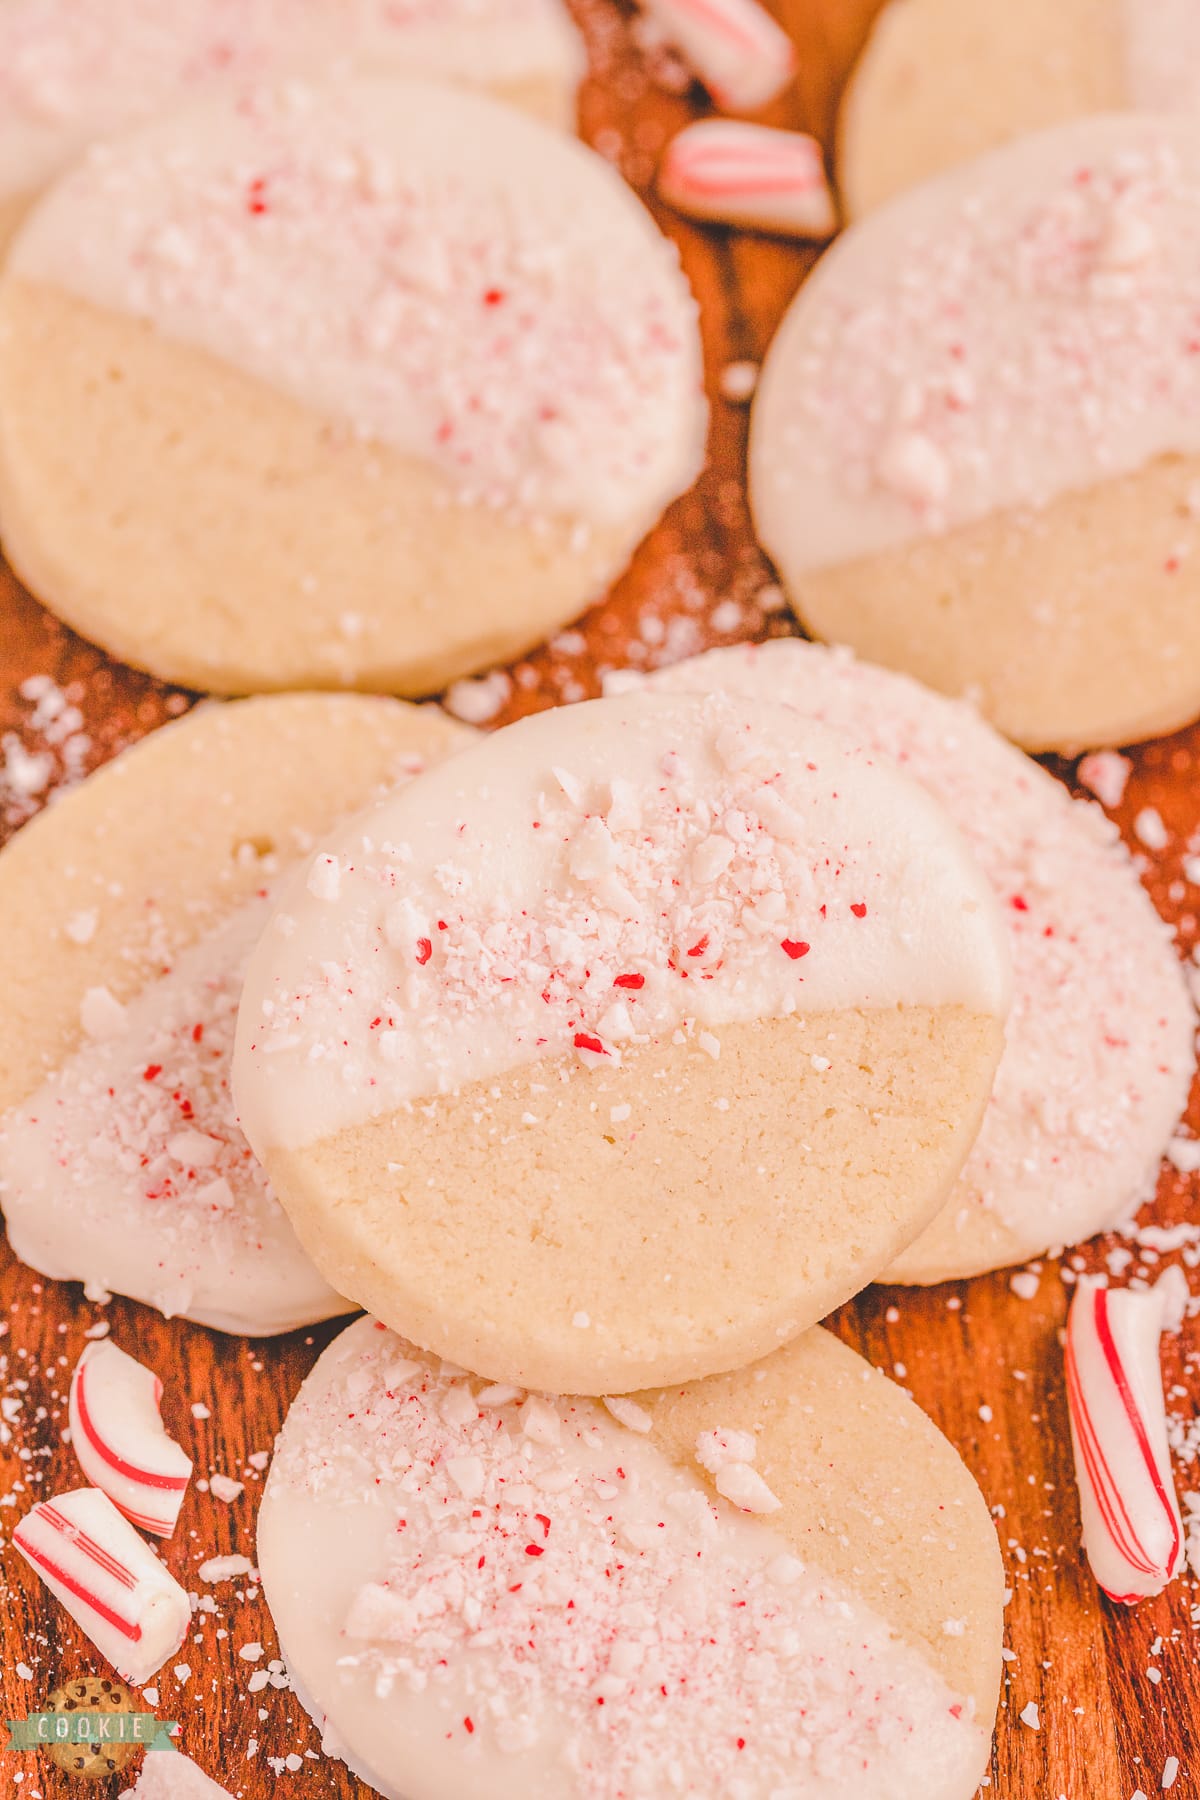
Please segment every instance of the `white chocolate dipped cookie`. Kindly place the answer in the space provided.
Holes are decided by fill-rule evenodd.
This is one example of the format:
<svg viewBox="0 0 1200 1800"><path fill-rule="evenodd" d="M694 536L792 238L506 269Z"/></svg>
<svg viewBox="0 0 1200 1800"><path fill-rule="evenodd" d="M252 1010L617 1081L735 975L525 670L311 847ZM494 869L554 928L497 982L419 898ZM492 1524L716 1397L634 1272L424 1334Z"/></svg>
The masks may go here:
<svg viewBox="0 0 1200 1800"><path fill-rule="evenodd" d="M1200 18L1190 0L1057 0L1049 7L1040 0L890 0L880 12L843 97L838 126L838 181L847 215L856 218L905 189L949 167L1026 133L1089 114L1128 109L1195 116L1200 104Z"/></svg>
<svg viewBox="0 0 1200 1800"><path fill-rule="evenodd" d="M1095 805L1075 800L1061 784L999 736L972 709L841 651L783 639L766 645L721 649L663 670L648 679L652 689L732 693L752 700L786 704L837 732L868 757L885 757L924 785L945 807L990 880L1008 927L1015 980L1005 1048L979 1136L943 1212L894 1262L884 1279L924 1283L970 1276L1086 1239L1126 1218L1154 1192L1160 1161L1186 1103L1195 1064L1195 1013L1168 927L1159 918L1114 827Z"/></svg>
<svg viewBox="0 0 1200 1800"><path fill-rule="evenodd" d="M351 809L475 736L438 713L383 699L309 695L276 697L202 708L130 749L21 830L0 856L0 981L4 1022L0 1060L0 1199L15 1254L43 1274L122 1294L220 1329L266 1336L351 1309L306 1258L235 1120L228 1070L242 973L282 870Z"/></svg>
<svg viewBox="0 0 1200 1800"><path fill-rule="evenodd" d="M233 1073L239 1116L311 1257L333 1285L416 1342L492 1378L564 1392L607 1393L739 1366L806 1328L884 1269L941 1208L979 1126L1001 1047L1010 981L1004 928L986 881L940 808L906 777L853 760L830 735L787 712L716 697L638 695L555 710L506 728L332 837L287 890L246 971Z"/></svg>
<svg viewBox="0 0 1200 1800"><path fill-rule="evenodd" d="M353 685L416 694L528 648L595 599L702 464L706 421L696 307L674 249L614 169L581 144L489 99L433 83L364 78L305 88L292 83L198 106L102 147L48 191L15 239L0 290L0 526L9 560L40 599L111 653L160 675L217 691Z"/></svg>
<svg viewBox="0 0 1200 1800"><path fill-rule="evenodd" d="M362 1319L324 1353L287 1415L260 1510L257 1548L265 1590L294 1688L325 1733L325 1745L389 1800L610 1800L616 1795L668 1800L969 1800L986 1768L1000 1677L1003 1569L985 1502L956 1452L909 1399L828 1334L815 1329L754 1367L689 1386L596 1404L488 1387Z"/></svg>
<svg viewBox="0 0 1200 1800"><path fill-rule="evenodd" d="M290 0L6 0L0 11L0 249L35 196L96 141L225 87L291 74L325 74L333 67L436 77L483 89L563 128L573 124L576 88L586 66L582 42L559 0L307 0L299 7Z"/></svg>
<svg viewBox="0 0 1200 1800"><path fill-rule="evenodd" d="M1032 750L1125 742L1173 730L1200 713L1200 350L1194 301L1200 277L1200 125L1130 116L1081 120L1017 142L924 184L850 230L823 259L788 311L766 361L752 420L749 479L756 526L809 630L952 694L970 694L1005 733Z"/></svg>

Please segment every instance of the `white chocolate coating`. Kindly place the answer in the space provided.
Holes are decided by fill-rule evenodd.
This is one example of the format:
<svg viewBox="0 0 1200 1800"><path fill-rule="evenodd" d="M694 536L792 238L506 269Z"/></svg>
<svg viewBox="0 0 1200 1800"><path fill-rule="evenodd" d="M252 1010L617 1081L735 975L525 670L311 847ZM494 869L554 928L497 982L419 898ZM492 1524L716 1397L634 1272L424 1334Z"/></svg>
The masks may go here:
<svg viewBox="0 0 1200 1800"><path fill-rule="evenodd" d="M1184 1108L1195 1069L1195 1014L1167 925L1158 918L1114 826L1093 806L1073 800L1063 786L1003 739L966 704L940 696L901 675L853 659L848 653L789 640L716 651L657 672L648 683L653 690L723 692L798 709L868 756L886 758L918 781L945 806L993 887L1004 917L1013 957L1014 995L993 1096L952 1202L965 1215L979 1202L1014 1235L1013 1257L1081 1240L1114 1224L1152 1193L1165 1147Z"/></svg>
<svg viewBox="0 0 1200 1800"><path fill-rule="evenodd" d="M363 1319L327 1349L287 1417L260 1512L259 1553L265 1588L298 1691L325 1729L325 1744L393 1800L456 1800L468 1790L504 1800L604 1800L616 1793L648 1797L719 1795L738 1800L967 1800L982 1770L987 1734L932 1666L847 1588L799 1562L782 1536L706 1493L697 1474L674 1464L648 1435L621 1427L598 1403L523 1397L411 1359L404 1341Z"/></svg>
<svg viewBox="0 0 1200 1800"><path fill-rule="evenodd" d="M1115 115L1072 122L1019 140L917 187L846 233L800 290L771 347L755 401L750 459L752 498L759 534L787 579L962 527L1003 509L1039 507L1062 495L1138 469L1160 455L1200 452L1200 341L1195 330L1195 293L1200 274L1200 129L1190 121Z"/></svg>
<svg viewBox="0 0 1200 1800"><path fill-rule="evenodd" d="M283 73L322 72L339 63L497 86L544 80L571 91L584 69L582 44L557 0L306 0L299 6L292 0L6 0L0 11L0 197L42 187L96 139L205 95L216 87L265 79Z"/></svg>
<svg viewBox="0 0 1200 1800"><path fill-rule="evenodd" d="M851 759L837 741L785 711L714 698L638 696L560 709L516 724L426 775L336 836L288 888L248 967L235 1046L234 1090L244 1129L261 1156L269 1146L297 1148L404 1106L572 1049L585 1061L619 1060L622 1045L667 1038L688 1019L700 1028L835 1008L956 1005L1002 1018L1010 985L1002 927L986 882L940 809L904 777Z"/></svg>
<svg viewBox="0 0 1200 1800"><path fill-rule="evenodd" d="M100 148L52 189L17 236L8 265L14 276L55 285L103 309L149 321L162 337L205 350L352 431L432 464L458 499L531 519L560 517L629 527L635 540L692 480L701 465L706 419L695 305L674 249L615 171L587 148L492 100L432 83L362 78L303 89L294 84L211 101Z"/></svg>
<svg viewBox="0 0 1200 1800"><path fill-rule="evenodd" d="M178 1752L169 1754L165 1752L146 1756L135 1785L118 1796L118 1800L234 1800L229 1792L205 1775L192 1760Z"/></svg>
<svg viewBox="0 0 1200 1800"><path fill-rule="evenodd" d="M183 1314L221 1329L274 1334L350 1309L313 1268L238 1127L229 1086L229 1067L243 971L270 909L261 897L238 909L123 1007L96 989L84 1023L94 1035L2 1122L0 1174L9 1239L18 1257L46 1275L89 1282L140 1299L170 1316Z"/></svg>
<svg viewBox="0 0 1200 1800"><path fill-rule="evenodd" d="M1167 111L1194 116L1200 103L1200 17L1190 0L1118 0L1124 28L1125 70L1129 106L1147 112Z"/></svg>

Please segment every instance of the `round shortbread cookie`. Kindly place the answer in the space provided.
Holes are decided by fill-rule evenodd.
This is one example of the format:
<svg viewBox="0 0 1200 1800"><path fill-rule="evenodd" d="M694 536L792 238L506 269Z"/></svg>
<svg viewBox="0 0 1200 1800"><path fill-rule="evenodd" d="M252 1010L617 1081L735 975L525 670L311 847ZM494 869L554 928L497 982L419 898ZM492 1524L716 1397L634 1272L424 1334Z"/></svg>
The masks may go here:
<svg viewBox="0 0 1200 1800"><path fill-rule="evenodd" d="M884 1269L942 1207L979 1126L1001 1047L1010 980L1004 926L984 878L940 808L904 776L855 761L833 737L786 711L714 697L640 695L554 710L510 727L417 782L332 839L287 891L246 972L233 1071L239 1115L310 1255L333 1284L417 1343L499 1380L592 1395L738 1367L801 1331Z"/></svg>
<svg viewBox="0 0 1200 1800"><path fill-rule="evenodd" d="M0 249L36 195L94 142L226 87L285 75L324 74L336 68L430 76L481 88L563 128L573 124L576 88L587 64L582 41L558 0L351 0L203 0L7 0L0 8Z"/></svg>
<svg viewBox="0 0 1200 1800"><path fill-rule="evenodd" d="M242 972L284 868L353 808L476 736L435 711L367 697L298 695L203 707L128 750L22 829L0 856L0 982L6 1019L0 1056L0 1199L15 1254L41 1273L124 1295L220 1329L266 1336L351 1309L321 1278L302 1250L236 1122L230 1090L229 1067Z"/></svg>
<svg viewBox="0 0 1200 1800"><path fill-rule="evenodd" d="M1194 114L1200 105L1200 16L1190 0L1055 0L1053 7L1034 0L889 0L879 15L843 97L838 124L837 176L846 214L855 218L918 182L1017 137L1077 117L1118 109Z"/></svg>
<svg viewBox="0 0 1200 1800"><path fill-rule="evenodd" d="M1174 729L1200 712L1200 356L1196 355L1195 293L1200 276L1200 127L1128 116L1080 121L1029 137L925 184L845 233L797 295L769 352L754 409L749 459L755 523L799 614L811 631L953 694L969 694L1004 732L1032 750L1124 742Z"/></svg>
<svg viewBox="0 0 1200 1800"><path fill-rule="evenodd" d="M611 1795L770 1800L969 1800L986 1768L1001 1670L1003 1574L994 1528L977 1487L953 1448L906 1396L825 1331L813 1330L752 1368L692 1385L598 1404L489 1388L362 1319L324 1352L286 1417L260 1510L257 1555L293 1687L324 1731L324 1744L389 1800L611 1800Z"/></svg>
<svg viewBox="0 0 1200 1800"><path fill-rule="evenodd" d="M1096 805L1073 799L1061 784L1004 740L969 707L933 693L905 677L855 661L847 652L786 640L717 650L654 674L651 688L726 693L789 706L843 734L864 755L888 757L942 802L991 882L1009 928L1015 993L993 1094L974 1147L944 1210L882 1277L892 1281L931 1282L970 1276L1085 1239L1127 1217L1154 1189L1162 1156L1185 1105L1195 1067L1195 1013L1168 926L1159 918L1115 829Z"/></svg>
<svg viewBox="0 0 1200 1800"><path fill-rule="evenodd" d="M639 540L701 467L706 419L696 307L674 249L618 174L585 146L494 101L437 84L366 78L306 89L294 84L201 105L103 147L49 190L15 239L0 288L0 526L12 565L43 602L109 651L158 675L218 690L342 685L430 693L455 676L521 652L580 611L622 569Z"/></svg>

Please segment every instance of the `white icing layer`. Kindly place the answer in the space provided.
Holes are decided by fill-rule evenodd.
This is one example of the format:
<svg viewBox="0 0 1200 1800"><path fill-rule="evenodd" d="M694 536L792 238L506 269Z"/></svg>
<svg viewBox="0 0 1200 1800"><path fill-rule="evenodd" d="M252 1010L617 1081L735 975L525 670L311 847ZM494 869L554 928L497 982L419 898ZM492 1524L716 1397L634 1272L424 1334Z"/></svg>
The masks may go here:
<svg viewBox="0 0 1200 1800"><path fill-rule="evenodd" d="M1195 1015L1167 926L1159 919L1113 826L1096 807L1073 800L1066 790L964 705L935 694L903 676L856 661L849 655L792 640L719 650L657 673L649 684L656 689L726 692L790 706L838 732L866 755L886 757L919 781L944 805L991 882L1005 919L1013 958L1014 992L1003 1054L984 1124L959 1181L960 1197L977 1197L1027 1243L1073 1243L1115 1223L1153 1191L1162 1155L1184 1106L1195 1069Z"/></svg>
<svg viewBox="0 0 1200 1800"><path fill-rule="evenodd" d="M560 517L644 530L699 471L706 419L695 305L672 246L618 175L585 147L491 100L434 84L360 79L318 87L283 86L201 106L97 150L49 193L15 242L9 265L19 276L53 283L99 306L150 321L164 336L208 351L355 431L432 464L462 500L533 517Z"/></svg>
<svg viewBox="0 0 1200 1800"><path fill-rule="evenodd" d="M1200 130L1190 122L1115 116L1077 121L1027 137L923 184L844 234L799 292L769 352L754 411L751 452L752 495L760 535L788 578L969 524L1003 508L1039 507L1062 495L1134 471L1163 453L1200 453L1200 343L1195 300L1200 274Z"/></svg>
<svg viewBox="0 0 1200 1800"><path fill-rule="evenodd" d="M1167 111L1194 115L1200 103L1200 14L1192 0L1119 0L1125 37L1125 71L1129 106L1146 112Z"/></svg>
<svg viewBox="0 0 1200 1800"><path fill-rule="evenodd" d="M503 1800L610 1800L613 1795L731 1800L967 1800L987 1759L987 1734L919 1652L891 1631L855 1594L800 1563L778 1533L708 1496L697 1475L673 1464L649 1437L625 1429L596 1403L524 1398L412 1360L403 1341L363 1319L327 1350L290 1410L260 1512L258 1549L265 1589L299 1692L326 1729L326 1745L394 1800L456 1800L469 1789Z"/></svg>
<svg viewBox="0 0 1200 1800"><path fill-rule="evenodd" d="M234 1800L228 1790L219 1786L200 1770L196 1764L183 1753L162 1753L145 1756L136 1784L118 1796L118 1800Z"/></svg>
<svg viewBox="0 0 1200 1800"><path fill-rule="evenodd" d="M300 1247L236 1121L230 1090L230 1061L243 969L269 911L265 895L232 914L215 932L178 956L169 968L123 1008L105 989L91 989L83 1007L84 1032L96 1033L0 1125L0 1190L11 1247L24 1262L53 1277L83 1281L225 1329L258 1333L281 1332L350 1309L319 1276Z"/></svg>
<svg viewBox="0 0 1200 1800"><path fill-rule="evenodd" d="M668 1037L689 1019L702 1028L835 1008L958 1004L1000 1017L1008 1006L1009 974L1002 926L986 882L941 810L906 777L851 759L837 740L783 710L728 699L636 695L556 710L510 727L425 775L344 830L288 889L248 968L234 1057L238 1112L255 1147L300 1146L405 1105L560 1053L615 1062L623 1045Z"/></svg>
<svg viewBox="0 0 1200 1800"><path fill-rule="evenodd" d="M305 71L325 73L338 64L455 79L486 87L544 80L570 93L584 71L583 47L558 0L306 0L299 6L292 0L6 0L0 11L0 195L32 191L45 183L97 139L196 99L221 86Z"/></svg>

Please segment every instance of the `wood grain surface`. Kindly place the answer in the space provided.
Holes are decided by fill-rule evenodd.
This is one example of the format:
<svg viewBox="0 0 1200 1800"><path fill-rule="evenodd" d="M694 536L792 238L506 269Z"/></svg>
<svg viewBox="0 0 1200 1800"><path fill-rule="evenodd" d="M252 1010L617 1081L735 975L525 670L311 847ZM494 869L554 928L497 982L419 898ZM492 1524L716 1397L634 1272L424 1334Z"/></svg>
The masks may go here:
<svg viewBox="0 0 1200 1800"><path fill-rule="evenodd" d="M929 1291L872 1289L832 1321L843 1338L908 1388L962 1452L993 1507L1010 1576L1007 1673L989 1791L1008 1800L1122 1800L1159 1794L1169 1757L1179 1759L1174 1796L1200 1793L1200 1676L1190 1577L1132 1612L1101 1601L1080 1553L1059 1339L1069 1293L1058 1263L1046 1261L1032 1299L1017 1297L1007 1273ZM0 1568L0 1705L6 1719L36 1711L63 1677L102 1669L95 1653L7 1544L14 1523L38 1497L81 1482L62 1435L69 1373L92 1326L106 1320L115 1341L156 1367L167 1381L166 1417L205 1477L218 1470L245 1482L244 1494L228 1506L193 1487L166 1559L186 1586L209 1596L178 1659L159 1678L159 1715L182 1723L182 1745L237 1796L367 1796L340 1764L320 1757L318 1736L278 1675L252 1693L250 1679L277 1655L270 1619L253 1583L205 1586L194 1571L206 1557L252 1550L260 1467L292 1395L336 1326L256 1344L173 1323L131 1303L88 1304L78 1287L40 1282L0 1245ZM749 529L744 492L745 409L722 401L716 382L729 361L760 360L783 308L815 253L687 224L662 213L700 299L714 413L711 465L696 491L675 506L612 594L570 634L517 669L513 702L499 718L594 693L603 667L669 661L711 644L791 630ZM55 759L50 787L103 760L186 706L190 699L112 663L54 623L0 567L0 735L11 767L21 748ZM664 141L705 107L668 60L643 58L616 0L579 0L594 71L581 99L583 132L644 193ZM1199 730L1141 748L1118 820L1129 835L1139 808L1156 806L1171 833L1166 851L1146 860L1146 880L1187 955L1196 937L1199 893L1180 876L1186 842L1200 827ZM872 0L779 0L777 7L800 47L798 82L764 117L813 131L830 144L837 93L868 26ZM37 1756L0 1753L0 1796L55 1799L88 1791ZM1165 1350L1172 1411L1186 1429L1200 1391L1200 1331L1194 1321ZM1200 1179L1165 1171L1151 1218L1164 1223L1199 1217ZM29 677L50 676L83 718L48 719ZM29 806L0 782L5 830L18 827ZM1100 1240L1074 1257L1076 1267L1097 1266L1116 1240ZM1200 1487L1200 1467L1179 1466L1180 1487ZM263 1659L248 1662L239 1652L257 1642ZM1035 1702L1037 1727L1018 1716Z"/></svg>

